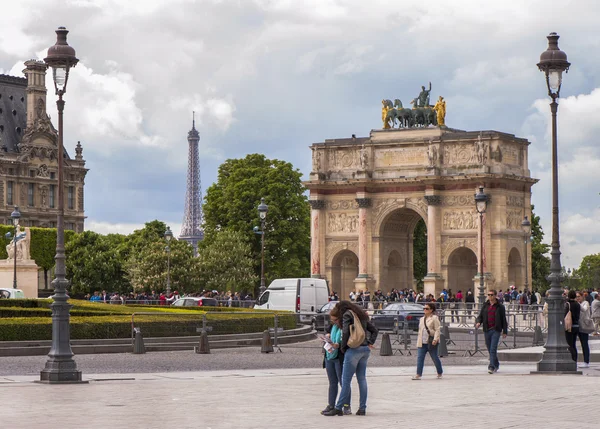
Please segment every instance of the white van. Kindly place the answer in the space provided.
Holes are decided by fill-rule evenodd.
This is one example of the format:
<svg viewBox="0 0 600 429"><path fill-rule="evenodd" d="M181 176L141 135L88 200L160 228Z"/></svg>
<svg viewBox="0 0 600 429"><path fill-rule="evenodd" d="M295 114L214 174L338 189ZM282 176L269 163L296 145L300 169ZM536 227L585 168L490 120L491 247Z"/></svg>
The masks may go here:
<svg viewBox="0 0 600 429"><path fill-rule="evenodd" d="M260 295L254 307L256 309L263 309L292 311L298 313L314 313L329 301L329 289L326 281L322 279L306 278L294 278L292 279L277 279L272 282L262 295ZM299 317L300 321L310 323L311 319L311 314L301 314Z"/></svg>
<svg viewBox="0 0 600 429"><path fill-rule="evenodd" d="M24 299L26 298L24 293L21 289L7 288L0 288L0 299L4 298L9 299Z"/></svg>

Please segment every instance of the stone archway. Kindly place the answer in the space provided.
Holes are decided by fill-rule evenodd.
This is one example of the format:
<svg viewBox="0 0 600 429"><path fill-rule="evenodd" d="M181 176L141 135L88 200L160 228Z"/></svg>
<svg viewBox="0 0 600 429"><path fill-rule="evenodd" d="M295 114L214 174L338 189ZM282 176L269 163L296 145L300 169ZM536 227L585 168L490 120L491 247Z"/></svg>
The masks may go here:
<svg viewBox="0 0 600 429"><path fill-rule="evenodd" d="M473 287L473 280L477 273L478 262L477 257L473 251L466 247L459 247L450 254L448 258L448 289L451 289L455 293L459 290L465 291Z"/></svg>
<svg viewBox="0 0 600 429"><path fill-rule="evenodd" d="M510 251L508 257L508 285L515 285L517 289L522 290L524 286L524 276L521 256L519 251L513 247Z"/></svg>
<svg viewBox="0 0 600 429"><path fill-rule="evenodd" d="M339 252L333 257L331 269L332 269L332 279L330 287L332 291L338 292L341 299L348 299L350 292L355 290L354 281L358 274L358 256L353 252L347 249Z"/></svg>
<svg viewBox="0 0 600 429"><path fill-rule="evenodd" d="M400 208L389 213L381 222L379 232L379 250L381 265L379 270L380 274L380 280L378 288L385 292L389 291L393 288L400 289L413 288L413 283L414 273L413 266L414 260L413 255L414 233L415 227L422 218L421 215L414 210L407 208Z"/></svg>

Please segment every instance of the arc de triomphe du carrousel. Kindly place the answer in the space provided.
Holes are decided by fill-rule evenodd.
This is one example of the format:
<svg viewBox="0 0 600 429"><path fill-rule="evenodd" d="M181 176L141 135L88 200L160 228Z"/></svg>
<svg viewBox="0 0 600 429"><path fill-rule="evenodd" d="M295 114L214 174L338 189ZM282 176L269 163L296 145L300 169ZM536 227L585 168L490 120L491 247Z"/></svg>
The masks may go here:
<svg viewBox="0 0 600 429"><path fill-rule="evenodd" d="M528 166L528 140L498 131L463 131L445 127L445 101L440 96L434 106L429 103L429 91L424 86L418 97L411 102L413 108L404 108L399 100L382 100L383 129L371 130L369 137L329 139L312 145L312 171L306 185L310 191L311 219L311 276L329 280L330 288L346 299L351 291L415 288L413 265L413 242L415 226L422 218L427 228L427 274L423 279L425 292L437 296L443 288L464 291L471 288L477 296L479 283L478 266L481 237L483 270L486 288L504 289L512 285L523 288L526 274L531 285L530 253L521 224L524 216L531 217L531 187L538 181L530 177ZM480 238L480 217L473 197L481 185L490 199L483 219Z"/></svg>

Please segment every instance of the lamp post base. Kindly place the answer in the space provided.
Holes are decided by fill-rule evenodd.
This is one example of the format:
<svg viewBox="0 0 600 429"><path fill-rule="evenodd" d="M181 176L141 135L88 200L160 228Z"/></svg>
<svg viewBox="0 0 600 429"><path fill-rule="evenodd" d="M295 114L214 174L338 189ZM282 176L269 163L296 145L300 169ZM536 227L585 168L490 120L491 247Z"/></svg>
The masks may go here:
<svg viewBox="0 0 600 429"><path fill-rule="evenodd" d="M545 347L542 357L542 360L537 363L537 371L532 371L532 373L547 374L582 374L582 372L577 370L577 363L573 361L570 353L566 348L560 347Z"/></svg>
<svg viewBox="0 0 600 429"><path fill-rule="evenodd" d="M69 384L88 383L88 381L82 381L82 372L76 369L76 364L74 360L53 360L51 359L46 362L46 366L40 373L40 383L49 384Z"/></svg>

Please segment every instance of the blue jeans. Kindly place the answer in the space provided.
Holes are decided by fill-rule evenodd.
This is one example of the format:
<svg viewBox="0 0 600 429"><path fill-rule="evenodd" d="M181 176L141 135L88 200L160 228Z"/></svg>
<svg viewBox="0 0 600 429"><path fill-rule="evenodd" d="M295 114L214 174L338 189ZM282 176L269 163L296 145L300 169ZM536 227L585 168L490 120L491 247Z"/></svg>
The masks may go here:
<svg viewBox="0 0 600 429"><path fill-rule="evenodd" d="M424 364L425 356L429 353L436 368L437 374L440 375L443 373L442 365L440 360L438 356L438 343L434 346L429 346L428 344L424 344L418 348L417 363L417 375L422 376Z"/></svg>
<svg viewBox="0 0 600 429"><path fill-rule="evenodd" d="M502 333L493 329L485 332L485 339L486 347L489 353L489 357L490 361L488 368L491 369L499 369L500 364L497 355L497 350L501 335Z"/></svg>
<svg viewBox="0 0 600 429"><path fill-rule="evenodd" d="M355 372L359 389L359 409L366 409L367 393L366 368L368 359L370 355L370 350L368 346L359 346L361 347L347 349L344 356L344 360L342 372L342 389L337 403L335 409L342 410L344 405L350 405L351 397L351 382Z"/></svg>
<svg viewBox="0 0 600 429"><path fill-rule="evenodd" d="M338 392L338 384L341 385L342 377L342 367L340 359L336 359L331 360L325 359L325 365L327 374L329 381L328 399L328 403L332 408L335 405Z"/></svg>

